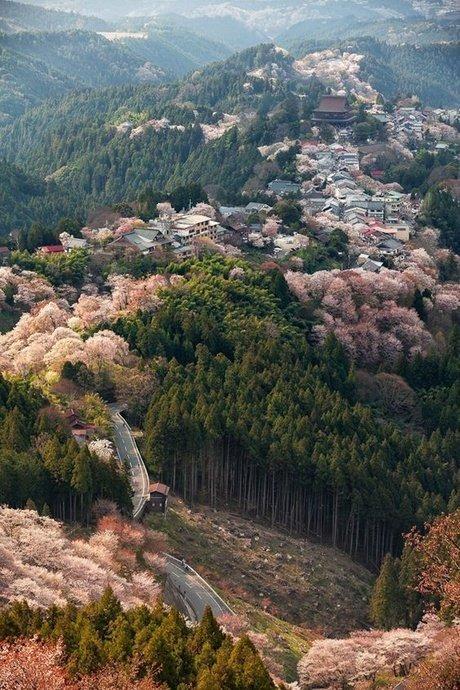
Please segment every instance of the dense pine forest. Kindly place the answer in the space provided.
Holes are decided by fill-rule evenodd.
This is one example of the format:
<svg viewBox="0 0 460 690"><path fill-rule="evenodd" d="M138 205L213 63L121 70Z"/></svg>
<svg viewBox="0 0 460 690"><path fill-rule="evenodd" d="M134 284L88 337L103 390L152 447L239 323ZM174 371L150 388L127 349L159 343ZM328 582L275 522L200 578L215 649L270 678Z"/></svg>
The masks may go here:
<svg viewBox="0 0 460 690"><path fill-rule="evenodd" d="M133 200L146 187L169 190L189 181L215 185L218 198L229 201L238 197L242 188L253 173L254 166L263 160L256 148L284 136L299 134L299 118L313 109L323 88L318 80L312 79L307 84L291 73L292 58L276 52L272 45L252 48L221 63L204 68L191 79L165 86L129 86L80 92L28 112L9 130L5 130L0 146L0 154L41 178L48 177L48 191L40 220L56 221L56 199L61 198L61 215L69 215L93 205ZM207 142L200 124L218 123L223 113L248 109L257 109L258 115L246 129L229 129L223 137ZM118 133L116 126L128 119L141 126L149 120L166 117L175 128L156 129L148 126L139 137ZM264 66L273 60L287 79L273 84L268 80L254 78L250 93L244 86L248 79L248 71ZM307 96L301 100L291 92L298 80ZM278 105L276 119L267 114Z"/></svg>
<svg viewBox="0 0 460 690"><path fill-rule="evenodd" d="M385 553L399 551L401 533L458 504L455 464L459 438L456 429L458 409L459 333L454 329L446 354L400 362L400 372L417 392L422 422L411 430L388 418L384 419L360 401L354 373L340 344L331 336L320 350L307 344L312 315L289 294L283 276L275 270L265 275L217 258L173 268L189 275L185 285L164 294L164 303L153 320L149 316L119 319L112 327L146 358L159 357L154 369L159 385L145 417L145 454L151 468L188 501L205 500L212 505L235 504L245 513L326 541L377 565Z"/></svg>
<svg viewBox="0 0 460 690"><path fill-rule="evenodd" d="M28 649L29 661L37 655L37 662L45 663L39 656L43 649L40 645L48 645L47 671L58 675L63 661L70 676L77 679L89 676L87 688L104 683L103 687L126 687L144 690L189 688L195 690L272 690L276 687L250 639L245 636L234 642L229 634L225 634L208 607L199 625L189 628L176 609L167 609L160 603L153 609L141 605L125 611L109 587L99 599L80 609L71 604L64 607L53 606L44 610L31 607L24 602L16 602L0 610L0 640L12 642L17 638L35 638ZM62 640L63 648L61 658L51 653L58 640ZM107 677L103 674L107 666Z"/></svg>
<svg viewBox="0 0 460 690"><path fill-rule="evenodd" d="M115 461L103 462L85 446L81 447L71 436L65 419L50 412L48 402L39 391L25 381L8 381L0 376L0 503L15 507L23 507L26 503L46 514L51 514L62 520L88 522L93 501L102 498L113 500L124 511L129 513L131 509L131 492L126 472ZM92 401L96 422L98 412L97 401Z"/></svg>

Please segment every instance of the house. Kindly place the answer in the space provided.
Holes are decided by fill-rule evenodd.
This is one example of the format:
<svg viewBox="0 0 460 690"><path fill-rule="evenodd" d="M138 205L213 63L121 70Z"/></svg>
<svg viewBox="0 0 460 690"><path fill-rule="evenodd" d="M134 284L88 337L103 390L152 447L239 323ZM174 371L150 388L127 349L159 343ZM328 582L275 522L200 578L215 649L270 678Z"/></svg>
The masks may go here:
<svg viewBox="0 0 460 690"><path fill-rule="evenodd" d="M96 427L81 420L77 414L71 409L64 415L65 421L69 424L73 438L80 444L87 442L95 432Z"/></svg>
<svg viewBox="0 0 460 690"><path fill-rule="evenodd" d="M371 259L369 259L363 263L360 268L360 270L361 270L374 273L378 273L382 267L383 266L383 262L376 261Z"/></svg>
<svg viewBox="0 0 460 690"><path fill-rule="evenodd" d="M175 238L178 238L181 243L185 244L194 238L201 237L207 237L215 241L225 234L225 232L218 222L213 220L206 216L198 214L179 214L173 218L172 223L171 231Z"/></svg>
<svg viewBox="0 0 460 690"><path fill-rule="evenodd" d="M313 112L312 121L318 123L327 123L339 125L344 125L349 124L355 120L355 114L351 109L348 103L346 96L330 95L326 95L321 97L319 105Z"/></svg>
<svg viewBox="0 0 460 690"><path fill-rule="evenodd" d="M231 217L239 216L244 217L247 215L247 207L239 206L221 206L218 210L224 221Z"/></svg>
<svg viewBox="0 0 460 690"><path fill-rule="evenodd" d="M162 233L157 230L145 228L139 228L120 236L111 242L108 247L113 249L119 247L124 247L144 254L148 254L158 249L171 247L172 239L166 238Z"/></svg>
<svg viewBox="0 0 460 690"><path fill-rule="evenodd" d="M384 240L378 243L377 246L378 250L384 255L393 256L399 253L403 250L403 243L398 240L394 238L390 237L390 238Z"/></svg>
<svg viewBox="0 0 460 690"><path fill-rule="evenodd" d="M225 234L225 229L216 221L201 214L178 214L167 221L162 219L151 221L147 228L137 228L117 238L107 246L111 248L125 247L144 254L148 254L157 251L165 250L170 251L178 258L187 258L194 255L194 248L193 244L195 239L207 237L215 242Z"/></svg>
<svg viewBox="0 0 460 690"><path fill-rule="evenodd" d="M366 207L366 216L370 217L383 220L385 212L385 204L381 201L372 199L367 202Z"/></svg>
<svg viewBox="0 0 460 690"><path fill-rule="evenodd" d="M157 482L150 485L149 489L150 497L148 504L148 508L153 512L159 513L166 514L169 492L171 487L159 482Z"/></svg>
<svg viewBox="0 0 460 690"><path fill-rule="evenodd" d="M321 192L314 188L311 188L302 195L305 201L305 206L310 210L314 211L318 211L322 209L324 205L325 199L324 195Z"/></svg>
<svg viewBox="0 0 460 690"><path fill-rule="evenodd" d="M359 155L355 152L349 152L345 151L339 155L338 159L340 167L350 170L359 171L360 167L359 162Z"/></svg>
<svg viewBox="0 0 460 690"><path fill-rule="evenodd" d="M341 205L339 201L332 197L327 199L322 209L323 212L327 212L332 214L339 218L341 213Z"/></svg>
<svg viewBox="0 0 460 690"><path fill-rule="evenodd" d="M60 241L64 248L65 252L69 252L76 249L85 249L88 245L87 239L74 237L74 236L67 233L61 233L59 237Z"/></svg>
<svg viewBox="0 0 460 690"><path fill-rule="evenodd" d="M58 245L47 245L39 247L37 250L40 253L50 255L48 254L53 254L62 253L65 251L64 247L60 244Z"/></svg>
<svg viewBox="0 0 460 690"><path fill-rule="evenodd" d="M272 192L279 196L286 196L291 194L296 195L300 192L300 184L287 180L275 179L268 184L268 189Z"/></svg>
<svg viewBox="0 0 460 690"><path fill-rule="evenodd" d="M8 257L10 253L11 253L9 248L6 246L0 246L0 264L4 263Z"/></svg>
<svg viewBox="0 0 460 690"><path fill-rule="evenodd" d="M403 242L406 242L410 240L411 227L408 222L395 220L396 221L388 221L385 229L393 233L395 238Z"/></svg>
<svg viewBox="0 0 460 690"><path fill-rule="evenodd" d="M272 207L267 204L254 202L251 202L247 204L245 208L246 212L251 213L258 213L262 212L267 213L271 211Z"/></svg>
<svg viewBox="0 0 460 690"><path fill-rule="evenodd" d="M405 198L404 194L392 190L387 192L380 197L383 201L385 205L385 217L396 215L400 212L402 204Z"/></svg>

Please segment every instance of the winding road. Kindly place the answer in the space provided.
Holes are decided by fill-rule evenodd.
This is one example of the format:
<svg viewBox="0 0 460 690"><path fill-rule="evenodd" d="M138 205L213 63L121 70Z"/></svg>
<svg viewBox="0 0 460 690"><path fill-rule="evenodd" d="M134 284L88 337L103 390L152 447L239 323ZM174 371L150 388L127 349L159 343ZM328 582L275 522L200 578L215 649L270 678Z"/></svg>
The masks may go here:
<svg viewBox="0 0 460 690"><path fill-rule="evenodd" d="M113 423L113 438L120 460L128 463L130 471L130 479L133 490L133 518L138 519L142 516L145 506L150 497L149 488L149 477L143 460L128 424L121 414L121 407L112 403L110 407Z"/></svg>
<svg viewBox="0 0 460 690"><path fill-rule="evenodd" d="M215 616L234 613L213 588L189 565L169 554L164 554L166 561L166 567L167 581L165 593L165 600L179 608L193 623L200 621L206 606L210 606ZM113 439L120 460L129 463L130 477L133 490L133 519L140 519L150 496L149 489L150 483L148 473L130 427L121 414L122 406L113 403L110 407L113 424Z"/></svg>

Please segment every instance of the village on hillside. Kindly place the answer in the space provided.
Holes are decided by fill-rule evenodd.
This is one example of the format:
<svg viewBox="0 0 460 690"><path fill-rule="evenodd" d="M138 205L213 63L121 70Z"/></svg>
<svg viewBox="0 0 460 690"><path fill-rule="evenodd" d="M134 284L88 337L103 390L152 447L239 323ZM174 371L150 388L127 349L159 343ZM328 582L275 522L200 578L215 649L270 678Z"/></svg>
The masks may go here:
<svg viewBox="0 0 460 690"><path fill-rule="evenodd" d="M156 217L145 221L135 214L128 217L108 212L105 222L100 212L78 237L66 232L60 234L58 243L37 247L36 253L46 255L84 250L107 256L151 255L156 258L177 262L208 252L232 256L246 255L266 260L289 261L289 268L303 269L302 253L313 247L328 246L338 233L346 245L346 261L343 251L338 251L339 267L374 272L404 265L417 229L421 200L415 193L406 193L400 183L388 179L388 169L400 162L412 163L420 150L440 160L451 160L457 154L460 136L454 124L459 118L459 110L423 109L415 98L401 100L390 107L374 98L361 104L359 112L350 106L345 95L328 95L322 97L312 117L311 137L294 140L288 139L259 148L269 179L264 189L242 189L243 204L224 205L211 201L176 210L167 200L158 204ZM380 129L378 137L366 136L369 117ZM10 249L2 246L0 255L6 262ZM458 198L460 189L453 183L451 193ZM363 122L363 133L356 124L358 115ZM284 175L280 160L287 162Z"/></svg>

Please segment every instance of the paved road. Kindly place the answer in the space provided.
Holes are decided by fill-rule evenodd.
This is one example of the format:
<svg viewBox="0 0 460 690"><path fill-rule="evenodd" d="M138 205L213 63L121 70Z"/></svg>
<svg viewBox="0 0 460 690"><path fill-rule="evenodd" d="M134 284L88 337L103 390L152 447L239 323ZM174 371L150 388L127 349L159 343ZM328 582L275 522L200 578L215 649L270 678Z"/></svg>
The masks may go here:
<svg viewBox="0 0 460 690"><path fill-rule="evenodd" d="M210 606L215 616L219 616L223 614L230 614L233 612L222 599L203 578L188 565L186 569L181 561L166 553L166 570L170 583L179 594L185 607L183 610L193 622L198 622L202 617L206 606Z"/></svg>
<svg viewBox="0 0 460 690"><path fill-rule="evenodd" d="M221 598L204 579L189 566L185 568L182 562L169 554L165 554L166 560L166 571L172 597L180 607L184 614L188 616L192 622L199 622L206 606L210 605L214 614L218 616L224 613L233 613ZM120 413L121 409L119 405L114 404L110 406L113 423L113 439L120 459L128 462L130 469L130 478L134 493L133 500L133 519L139 519L142 515L146 503L149 499L149 476L143 460L129 426Z"/></svg>
<svg viewBox="0 0 460 690"><path fill-rule="evenodd" d="M116 405L110 405L113 423L113 439L120 459L128 463L130 470L130 479L134 493L133 500L133 518L136 519L141 517L144 507L150 496L149 491L149 477L136 443L132 435L131 429L120 413L120 407Z"/></svg>

